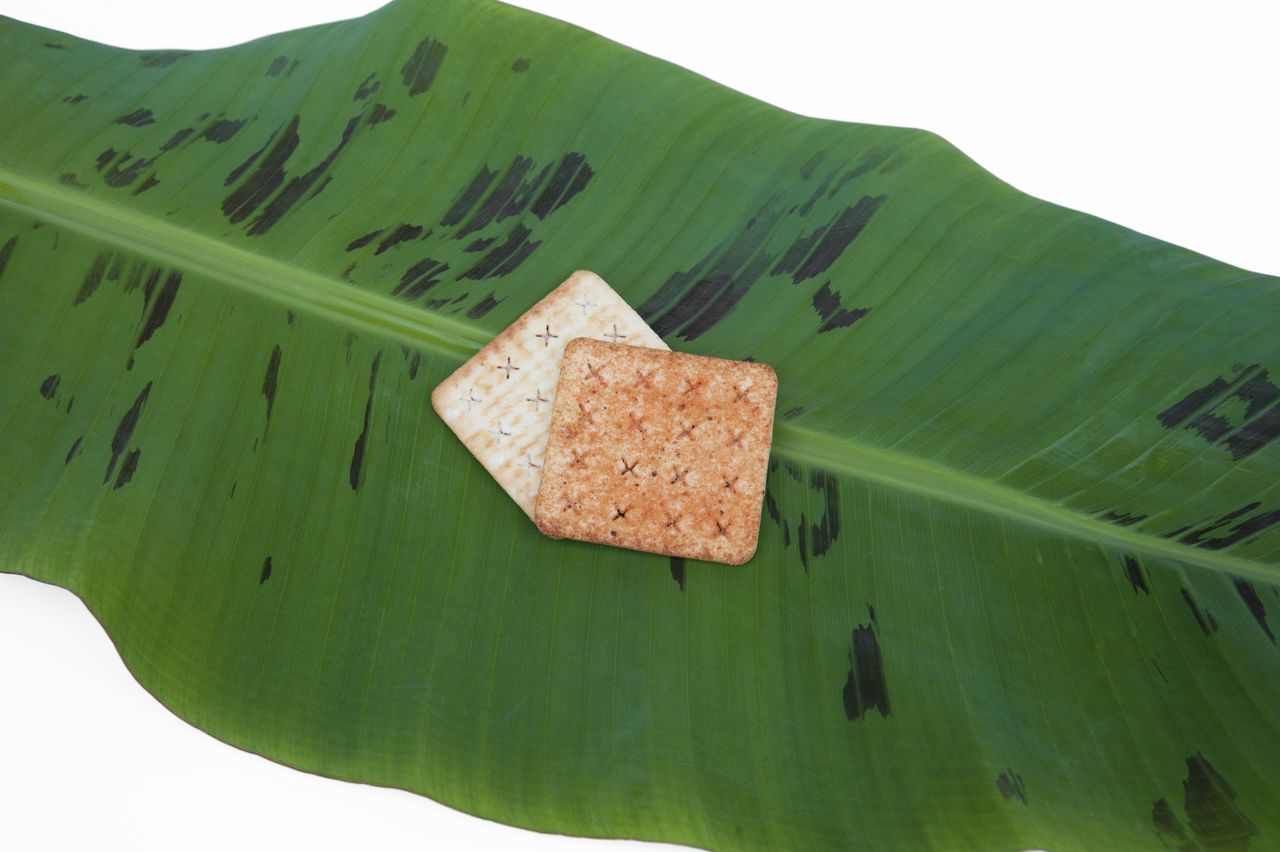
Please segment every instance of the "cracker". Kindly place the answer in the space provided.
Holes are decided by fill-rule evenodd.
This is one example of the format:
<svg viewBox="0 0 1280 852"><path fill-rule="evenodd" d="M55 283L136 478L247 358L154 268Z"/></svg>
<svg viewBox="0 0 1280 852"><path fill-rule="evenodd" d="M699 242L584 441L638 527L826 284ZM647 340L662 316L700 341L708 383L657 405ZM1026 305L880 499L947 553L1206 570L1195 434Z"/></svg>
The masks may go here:
<svg viewBox="0 0 1280 852"><path fill-rule="evenodd" d="M432 407L526 514L533 517L561 357L567 343L576 337L597 337L625 344L667 349L666 344L608 284L590 271L577 271L519 318L432 391Z"/></svg>
<svg viewBox="0 0 1280 852"><path fill-rule="evenodd" d="M564 352L534 521L545 534L675 556L736 564L746 562L756 550L772 432L778 378L771 367L761 364L574 339Z"/></svg>

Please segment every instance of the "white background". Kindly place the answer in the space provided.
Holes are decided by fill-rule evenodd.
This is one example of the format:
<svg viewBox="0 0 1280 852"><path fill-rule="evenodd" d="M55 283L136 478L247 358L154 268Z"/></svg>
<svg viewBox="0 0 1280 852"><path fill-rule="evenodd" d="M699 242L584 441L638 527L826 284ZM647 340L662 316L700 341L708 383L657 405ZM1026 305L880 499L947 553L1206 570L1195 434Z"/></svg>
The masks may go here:
<svg viewBox="0 0 1280 852"><path fill-rule="evenodd" d="M835 119L926 128L943 135L1004 180L1037 196L1090 212L1252 270L1280 275L1280 66L1270 2L1083 0L1058 3L908 0L788 0L765 6L730 0L523 0L522 6L579 24L790 110ZM223 745L170 715L130 677L98 624L72 594L16 576L0 575L0 848L18 850L110 849L519 850L607 849L611 844L517 831L459 814L415 795L312 777ZM0 13L108 43L141 48L196 48L228 45L277 31L365 13L380 5L376 0L314 0L304 6L282 0L228 0L194 4L157 0L0 0Z"/></svg>

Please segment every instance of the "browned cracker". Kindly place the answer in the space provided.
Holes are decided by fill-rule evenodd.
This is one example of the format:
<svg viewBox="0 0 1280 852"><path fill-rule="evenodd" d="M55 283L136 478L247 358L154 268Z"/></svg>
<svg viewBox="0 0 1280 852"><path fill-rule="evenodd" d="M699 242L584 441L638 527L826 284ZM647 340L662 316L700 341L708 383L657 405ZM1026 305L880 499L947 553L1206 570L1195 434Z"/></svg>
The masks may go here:
<svg viewBox="0 0 1280 852"><path fill-rule="evenodd" d="M756 552L778 380L768 365L577 339L565 348L534 519L548 536L614 545L649 552L741 565Z"/></svg>
<svg viewBox="0 0 1280 852"><path fill-rule="evenodd" d="M577 271L519 318L431 392L433 408L502 487L532 519L562 352L566 344L575 337L595 337L627 344L666 349L666 344L599 276L587 271Z"/></svg>

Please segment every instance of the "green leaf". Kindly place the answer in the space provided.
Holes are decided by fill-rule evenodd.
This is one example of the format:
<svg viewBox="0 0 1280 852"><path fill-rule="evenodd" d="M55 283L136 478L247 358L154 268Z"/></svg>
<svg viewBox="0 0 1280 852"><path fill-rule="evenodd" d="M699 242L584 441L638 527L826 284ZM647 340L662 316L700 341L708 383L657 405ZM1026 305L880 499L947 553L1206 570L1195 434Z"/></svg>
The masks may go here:
<svg viewBox="0 0 1280 852"><path fill-rule="evenodd" d="M364 18L211 52L127 52L3 21L5 125L0 134L0 390L6 439L0 452L0 567L71 588L105 625L134 674L172 710L219 738L308 771L416 790L468 811L539 830L666 839L713 848L909 847L1243 847L1277 832L1277 582L1278 283L1013 191L927 132L803 120L567 26L495 4L400 2ZM757 559L737 569L542 539L428 409L430 388L576 266L598 270L678 349L772 363L782 383L767 507Z"/></svg>

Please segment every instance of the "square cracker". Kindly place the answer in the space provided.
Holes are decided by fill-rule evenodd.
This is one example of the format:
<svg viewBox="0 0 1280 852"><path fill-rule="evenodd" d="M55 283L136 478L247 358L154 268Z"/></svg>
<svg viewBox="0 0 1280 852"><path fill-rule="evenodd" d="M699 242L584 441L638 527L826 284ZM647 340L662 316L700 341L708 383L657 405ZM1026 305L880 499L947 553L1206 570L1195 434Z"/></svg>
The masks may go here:
<svg viewBox="0 0 1280 852"><path fill-rule="evenodd" d="M596 337L620 343L666 349L666 344L608 284L590 271L577 271L519 318L434 389L431 397L433 408L516 503L533 518L562 352L568 342L576 337Z"/></svg>
<svg viewBox="0 0 1280 852"><path fill-rule="evenodd" d="M771 440L778 378L769 365L583 340L573 340L564 352L534 520L545 534L676 556L735 564L746 562L756 550Z"/></svg>

